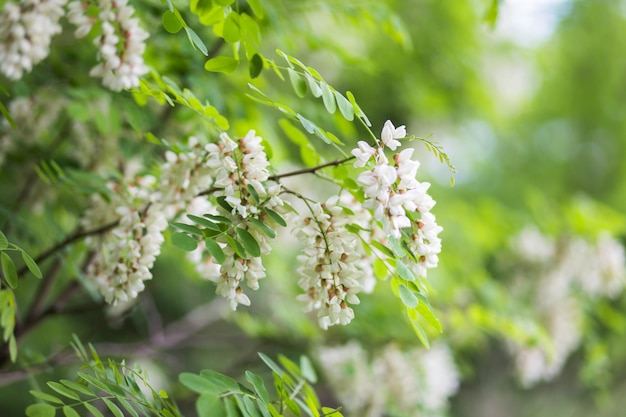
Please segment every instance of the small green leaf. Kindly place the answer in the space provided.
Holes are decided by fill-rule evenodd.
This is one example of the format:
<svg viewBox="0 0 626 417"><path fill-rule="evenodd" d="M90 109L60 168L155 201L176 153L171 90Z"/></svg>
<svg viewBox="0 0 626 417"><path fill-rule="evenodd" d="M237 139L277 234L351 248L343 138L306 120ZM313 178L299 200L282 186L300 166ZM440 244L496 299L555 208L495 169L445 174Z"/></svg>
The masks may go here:
<svg viewBox="0 0 626 417"><path fill-rule="evenodd" d="M208 71L213 72L219 72L228 74L234 72L239 64L239 61L234 58L225 56L219 56L214 58L209 59L205 64L204 68Z"/></svg>
<svg viewBox="0 0 626 417"><path fill-rule="evenodd" d="M22 250L21 252L22 258L30 272L36 277L40 279L42 278L42 274L40 269L36 263L26 252Z"/></svg>
<svg viewBox="0 0 626 417"><path fill-rule="evenodd" d="M86 386L82 384L72 381L64 379L60 379L60 383L73 390L89 396L96 396L95 392Z"/></svg>
<svg viewBox="0 0 626 417"><path fill-rule="evenodd" d="M276 236L275 232L261 221L255 218L251 218L250 221L253 224L269 237L271 238L275 238Z"/></svg>
<svg viewBox="0 0 626 417"><path fill-rule="evenodd" d="M291 84L294 90L298 96L302 98L306 96L307 89L307 85L305 80L292 68L288 68L288 73Z"/></svg>
<svg viewBox="0 0 626 417"><path fill-rule="evenodd" d="M218 394L211 392L205 392L197 399L196 404L196 409L199 417L208 417L225 416L226 409L221 399Z"/></svg>
<svg viewBox="0 0 626 417"><path fill-rule="evenodd" d="M242 258L247 259L247 257L245 249L240 242L236 241L232 237L228 235L224 235L224 237L227 243L235 252L238 256Z"/></svg>
<svg viewBox="0 0 626 417"><path fill-rule="evenodd" d="M258 354L259 356L266 365L276 374L280 377L284 376L284 372L274 361L264 354L259 352Z"/></svg>
<svg viewBox="0 0 626 417"><path fill-rule="evenodd" d="M66 417L80 417L80 415L71 407L66 405L66 406L63 407L63 412L65 416Z"/></svg>
<svg viewBox="0 0 626 417"><path fill-rule="evenodd" d="M203 216L216 222L220 223L231 224L232 222L228 217L217 215L208 214L204 214ZM232 211L232 206L231 209Z"/></svg>
<svg viewBox="0 0 626 417"><path fill-rule="evenodd" d="M322 96L324 105L326 109L329 113L334 114L336 110L336 104L334 96L330 88L326 83L322 82L321 84Z"/></svg>
<svg viewBox="0 0 626 417"><path fill-rule="evenodd" d="M223 37L226 42L231 43L235 43L241 40L241 30L239 14L235 12L230 12L226 18L223 25Z"/></svg>
<svg viewBox="0 0 626 417"><path fill-rule="evenodd" d="M239 385L236 380L228 376L209 369L205 369L200 372L201 376L212 383L216 389L221 390L220 392L233 391L239 390Z"/></svg>
<svg viewBox="0 0 626 417"><path fill-rule="evenodd" d="M246 187L246 189L248 192L252 197L255 203L258 204L260 201L259 196L256 190L251 184L247 184Z"/></svg>
<svg viewBox="0 0 626 417"><path fill-rule="evenodd" d="M102 413L95 407L89 403L83 403L84 407L95 417L104 417Z"/></svg>
<svg viewBox="0 0 626 417"><path fill-rule="evenodd" d="M416 309L419 314L431 325L440 332L443 332L443 328L432 307L428 301L428 299L421 294L416 294L419 301L419 303Z"/></svg>
<svg viewBox="0 0 626 417"><path fill-rule="evenodd" d="M246 371L245 374L247 381L251 383L255 391L264 402L267 403L270 401L268 392L265 386L263 379L259 376L250 371Z"/></svg>
<svg viewBox="0 0 626 417"><path fill-rule="evenodd" d="M250 60L249 73L250 77L253 79L258 77L261 73L263 69L264 65L263 58L257 53L255 53Z"/></svg>
<svg viewBox="0 0 626 417"><path fill-rule="evenodd" d="M200 225L212 230L217 231L221 231L220 227L207 218L193 215L187 215L188 218L192 221Z"/></svg>
<svg viewBox="0 0 626 417"><path fill-rule="evenodd" d="M300 368L302 372L303 377L312 383L317 383L317 376L313 365L310 360L307 356L302 355L300 358Z"/></svg>
<svg viewBox="0 0 626 417"><path fill-rule="evenodd" d="M202 40L191 28L187 27L184 28L191 43L196 47L206 56L208 56L208 50L206 46Z"/></svg>
<svg viewBox="0 0 626 417"><path fill-rule="evenodd" d="M418 300L416 296L408 287L401 283L398 288L400 298L405 306L409 308L415 308L418 304Z"/></svg>
<svg viewBox="0 0 626 417"><path fill-rule="evenodd" d="M275 222L281 226L286 227L287 223L283 217L278 213L273 210L268 208L264 208L264 210Z"/></svg>
<svg viewBox="0 0 626 417"><path fill-rule="evenodd" d="M347 90L346 95L349 101L353 106L356 115L363 120L368 127L371 127L372 125L370 121L360 107L356 102L356 100L353 94L349 91L348 92Z"/></svg>
<svg viewBox="0 0 626 417"><path fill-rule="evenodd" d="M0 231L0 250L2 250L8 248L9 244L8 240L2 231Z"/></svg>
<svg viewBox="0 0 626 417"><path fill-rule="evenodd" d="M253 12L259 19L263 19L265 14L265 13L264 9L260 0L248 0L247 2L248 4L251 8Z"/></svg>
<svg viewBox="0 0 626 417"><path fill-rule="evenodd" d="M316 98L318 98L322 96L322 90L319 84L318 83L311 74L307 72L305 76L307 83L312 95Z"/></svg>
<svg viewBox="0 0 626 417"><path fill-rule="evenodd" d="M300 114L297 114L297 118L300 122L301 124L308 133L315 134L317 126L312 122Z"/></svg>
<svg viewBox="0 0 626 417"><path fill-rule="evenodd" d="M396 262L396 268L399 276L403 279L410 282L410 281L414 281L416 278L414 273L405 263L398 259Z"/></svg>
<svg viewBox="0 0 626 417"><path fill-rule="evenodd" d="M71 399L80 401L80 397L72 390L65 386L59 383L52 381L47 382L47 384L51 389L64 396Z"/></svg>
<svg viewBox="0 0 626 417"><path fill-rule="evenodd" d="M342 115L346 120L351 121L354 119L354 108L350 102L338 91L334 91L334 95L336 99L339 109Z"/></svg>
<svg viewBox="0 0 626 417"><path fill-rule="evenodd" d="M258 257L261 256L261 252L260 247L258 243L254 237L247 230L238 227L236 230L237 234L241 241L245 249L248 253L254 257Z"/></svg>
<svg viewBox="0 0 626 417"><path fill-rule="evenodd" d="M6 281L11 288L15 289L18 285L18 277L14 262L10 256L5 252L0 253L0 258L2 266L2 271Z"/></svg>
<svg viewBox="0 0 626 417"><path fill-rule="evenodd" d="M119 397L118 396L117 400L120 404L131 416L132 417L139 417L138 413L126 399Z"/></svg>
<svg viewBox="0 0 626 417"><path fill-rule="evenodd" d="M17 344L16 339L14 334L11 334L10 338L9 339L9 353L10 359L12 363L15 363L17 356Z"/></svg>
<svg viewBox="0 0 626 417"><path fill-rule="evenodd" d="M200 236L204 236L204 234L201 229L193 225L183 223L175 222L170 224L175 227L188 233Z"/></svg>
<svg viewBox="0 0 626 417"><path fill-rule="evenodd" d="M181 30L183 26L179 19L174 12L170 11L171 10L166 10L162 16L162 23L165 30L171 34L175 34Z"/></svg>
<svg viewBox="0 0 626 417"><path fill-rule="evenodd" d="M207 238L205 240L205 244L208 251L212 256L218 264L222 264L225 259L225 255L220 245L213 239Z"/></svg>
<svg viewBox="0 0 626 417"><path fill-rule="evenodd" d="M426 333L420 324L418 320L418 315L416 311L412 309L406 309L413 329L418 337L422 343L426 348L430 348L429 340Z"/></svg>
<svg viewBox="0 0 626 417"><path fill-rule="evenodd" d="M174 245L175 246L185 251L194 251L197 247L197 241L191 237L183 233L175 233L171 235L171 240Z"/></svg>
<svg viewBox="0 0 626 417"><path fill-rule="evenodd" d="M372 241L371 245L375 248L382 252L385 255L391 258L395 258L395 255L393 251L389 248L378 241Z"/></svg>
<svg viewBox="0 0 626 417"><path fill-rule="evenodd" d="M33 390L32 390L31 389L30 394L37 398L51 403L60 404L64 404L64 402L60 399L55 396L39 391Z"/></svg>
<svg viewBox="0 0 626 417"><path fill-rule="evenodd" d="M56 408L48 404L34 404L27 407L25 411L26 417L54 417L56 413Z"/></svg>
<svg viewBox="0 0 626 417"><path fill-rule="evenodd" d="M399 240L392 236L388 236L388 242L395 256L400 258L404 256L404 250L401 245L399 241Z"/></svg>
<svg viewBox="0 0 626 417"><path fill-rule="evenodd" d="M186 387L192 391L200 394L214 390L214 384L199 375L192 373L188 373L187 372L179 374L179 381Z"/></svg>
<svg viewBox="0 0 626 417"><path fill-rule="evenodd" d="M106 398L102 398L108 409L112 412L115 417L124 417L123 413L117 405L110 400Z"/></svg>

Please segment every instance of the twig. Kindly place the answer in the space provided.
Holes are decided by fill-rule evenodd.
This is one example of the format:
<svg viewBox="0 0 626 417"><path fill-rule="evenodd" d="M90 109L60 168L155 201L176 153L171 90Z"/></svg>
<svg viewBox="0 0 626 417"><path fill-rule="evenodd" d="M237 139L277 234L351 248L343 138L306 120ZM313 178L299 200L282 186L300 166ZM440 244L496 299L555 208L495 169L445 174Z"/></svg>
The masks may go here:
<svg viewBox="0 0 626 417"><path fill-rule="evenodd" d="M275 181L284 178L299 175L311 173L315 173L319 170L329 167L333 166L337 166L355 158L354 156L339 159L323 164L314 167L301 169L281 174L271 176L267 179Z"/></svg>

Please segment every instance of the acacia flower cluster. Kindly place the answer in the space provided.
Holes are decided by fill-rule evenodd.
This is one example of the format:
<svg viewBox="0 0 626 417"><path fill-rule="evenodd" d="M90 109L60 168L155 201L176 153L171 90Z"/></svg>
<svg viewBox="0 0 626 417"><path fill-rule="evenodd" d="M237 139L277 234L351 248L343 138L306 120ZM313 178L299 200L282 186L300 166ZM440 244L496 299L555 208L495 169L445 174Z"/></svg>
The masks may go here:
<svg viewBox="0 0 626 417"><path fill-rule="evenodd" d="M138 18L133 18L134 8L128 5L126 0L101 0L99 4L100 10L98 18L101 22L101 34L93 41L99 49L99 63L90 71L90 75L103 78L103 85L114 91L119 91L138 86L140 77L149 71L144 63L143 56L145 49L145 41L148 37L148 33L139 26ZM77 16L75 22L79 22L79 34L86 33L87 22Z"/></svg>
<svg viewBox="0 0 626 417"><path fill-rule="evenodd" d="M10 2L6 3L0 15L0 71L10 79L17 80L21 78L25 72L30 72L34 66L47 57L52 37L62 31L59 21L64 13L63 7L67 0L22 0L19 4Z"/></svg>
<svg viewBox="0 0 626 417"><path fill-rule="evenodd" d="M416 177L420 163L412 158L414 149L408 148L393 155L392 162L386 157L385 148L396 150L400 145L399 139L406 137L405 126L395 128L391 121L386 121L380 138L373 147L363 141L358 141L358 147L351 152L356 158L355 167L370 168L359 175L358 181L363 187L366 198L363 207L374 210L374 219L382 223L384 233L396 239L406 236L408 246L417 256L419 261L413 264L414 272L419 276L426 277L427 269L436 267L438 263L438 254L441 250L441 241L438 235L443 229L436 223L436 217L429 211L435 206L435 201L427 192L430 186L428 182L419 182Z"/></svg>
<svg viewBox="0 0 626 417"><path fill-rule="evenodd" d="M235 310L239 304L250 305L250 301L242 287L244 280L248 288L256 291L259 287L259 280L266 276L261 257L270 253L269 238L275 233L273 229L274 222L264 209L282 210L283 202L279 196L280 188L278 184L268 180L270 175L267 169L269 163L260 137L252 130L236 142L223 132L218 143L206 145L207 156L206 165L212 170L214 194L217 198L222 198L223 204L213 208L215 214L220 214L233 225L213 240L223 254L223 259L218 261L207 249L204 241L193 256L196 262L197 269L205 278L217 284L216 293L229 300L231 308ZM258 255L237 253L237 247L229 243L242 239L242 235L247 239L252 239L258 246ZM256 227L249 220L254 219L257 225L262 224L263 228Z"/></svg>
<svg viewBox="0 0 626 417"><path fill-rule="evenodd" d="M64 6L68 0L24 0L18 3L6 2L0 16L0 71L13 80L20 79L25 72L30 72L34 66L48 56L52 37L62 31L59 21L62 16L67 15L68 20L76 26L75 37L82 38L89 34L95 25L99 32L93 41L99 49L98 58L99 63L90 70L90 75L102 78L102 84L115 92L139 86L139 78L149 71L143 59L148 33L141 27L138 19L133 17L135 9L128 4L128 0L98 0L98 14L92 14L87 1L75 0L70 2L66 12Z"/></svg>
<svg viewBox="0 0 626 417"><path fill-rule="evenodd" d="M523 385L530 386L540 381L549 381L558 375L571 353L577 349L583 338L582 330L585 313L584 300L603 298L615 298L622 292L626 284L626 258L623 246L606 232L601 233L594 243L580 237L557 240L543 234L534 228L526 228L513 240L513 247L522 260L527 263L525 270L532 271L530 276L521 276L517 288L528 287L526 283L534 277L538 277L538 283L527 291L518 295L530 297L539 313L548 336L553 342L553 346L525 346L511 345L510 350L514 353L520 379Z"/></svg>
<svg viewBox="0 0 626 417"><path fill-rule="evenodd" d="M297 298L306 303L306 311L317 311L319 325L324 329L337 324L347 325L355 316L351 306L360 302L357 294L365 289L372 289L373 274L365 256L359 237L345 228L349 224L358 224L365 228L370 222L370 213L362 209L356 201L343 202L335 195L322 204L317 203L309 204L310 214L300 217L294 228L296 237L304 241L304 249L298 257L300 264L298 271L300 278L298 284L306 292ZM349 206L350 214L343 210Z"/></svg>
<svg viewBox="0 0 626 417"><path fill-rule="evenodd" d="M326 378L337 394L349 415L368 417L379 417L387 415L436 416L446 415L449 400L458 390L460 377L449 347L441 343L434 344L430 350L414 349L403 351L393 344L389 344L370 358L364 348L354 340L344 345L322 347L318 352L318 359Z"/></svg>

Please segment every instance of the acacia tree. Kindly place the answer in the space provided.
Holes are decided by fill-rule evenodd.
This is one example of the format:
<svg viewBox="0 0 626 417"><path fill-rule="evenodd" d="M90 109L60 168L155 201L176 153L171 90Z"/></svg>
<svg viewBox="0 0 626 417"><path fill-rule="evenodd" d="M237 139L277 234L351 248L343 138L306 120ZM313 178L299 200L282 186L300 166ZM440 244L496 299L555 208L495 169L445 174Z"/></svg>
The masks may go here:
<svg viewBox="0 0 626 417"><path fill-rule="evenodd" d="M577 202L565 207L559 230L575 229L577 236L553 236L554 226L508 229L502 225L519 220L507 207L485 209L463 195L453 203L436 205L417 156L426 160L429 151L454 173L454 167L438 143L414 135L409 121L399 119L403 83L367 85L374 93L366 106L353 93L336 88L337 69L367 73L366 35L373 46L384 37L411 51L409 28L387 3L235 1L159 2L32 0L3 2L0 18L0 62L3 122L0 140L0 263L1 385L42 373L45 389L33 382L27 416L80 415L189 415L192 401L199 416L212 415L442 415L461 378L448 343L461 350L481 344L486 335L503 338L525 387L556 378L567 360L581 345L588 355L587 380L611 365L597 353L604 347L593 338L592 320L609 323L616 317L610 303L622 293L625 279L623 246L602 229L618 234L622 216ZM162 367L172 364L166 354L191 343L204 328L225 316L248 337L228 342L228 355L204 341L202 359L170 366L182 386L160 381L134 361L157 356ZM441 244L440 212L447 220L446 250L456 253L435 282L428 279L428 271L438 266ZM378 44L383 76L394 79L414 57L398 58L396 67L385 63L394 54ZM437 2L423 1L420 6L446 18L450 35L464 20ZM451 56L421 54L418 78L450 76L429 72ZM242 365L222 366L248 343L255 354ZM460 87L464 98L473 90L447 79L446 88L431 94L458 101L450 91ZM333 396L320 400L313 389L320 371ZM498 1L492 1L486 17L494 23ZM444 328L453 337L430 343ZM284 352L260 343L273 338ZM587 220L582 231L575 220L584 214ZM583 312L597 307L603 314L585 316ZM75 361L83 364L81 369L62 367ZM418 24L428 36L427 17ZM436 311L428 303L434 287ZM376 346L376 353L366 351L366 342Z"/></svg>

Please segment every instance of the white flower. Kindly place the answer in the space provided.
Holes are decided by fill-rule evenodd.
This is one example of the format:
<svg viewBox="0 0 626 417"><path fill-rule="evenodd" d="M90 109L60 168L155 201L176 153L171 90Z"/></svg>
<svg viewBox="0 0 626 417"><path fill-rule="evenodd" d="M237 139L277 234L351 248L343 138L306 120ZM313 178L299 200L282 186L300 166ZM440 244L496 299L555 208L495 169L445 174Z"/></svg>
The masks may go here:
<svg viewBox="0 0 626 417"><path fill-rule="evenodd" d="M392 151L402 144L397 139L406 137L406 130L404 125L397 128L394 127L393 123L389 120L387 120L384 125L381 135L381 140L384 146L389 147Z"/></svg>
<svg viewBox="0 0 626 417"><path fill-rule="evenodd" d="M351 154L355 156L357 160L356 160L353 167L364 167L371 157L376 154L376 149L372 147L364 141L357 141L358 148L352 149Z"/></svg>

